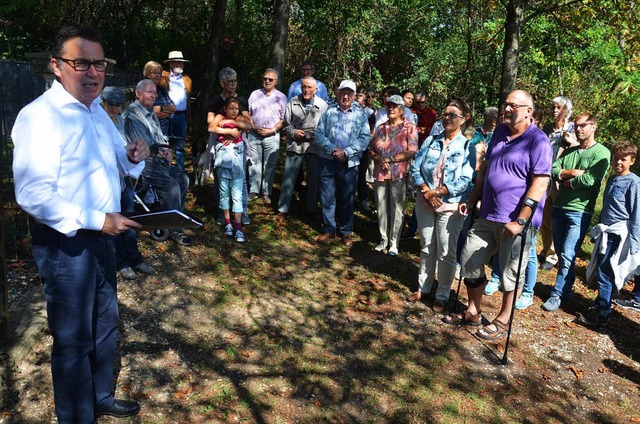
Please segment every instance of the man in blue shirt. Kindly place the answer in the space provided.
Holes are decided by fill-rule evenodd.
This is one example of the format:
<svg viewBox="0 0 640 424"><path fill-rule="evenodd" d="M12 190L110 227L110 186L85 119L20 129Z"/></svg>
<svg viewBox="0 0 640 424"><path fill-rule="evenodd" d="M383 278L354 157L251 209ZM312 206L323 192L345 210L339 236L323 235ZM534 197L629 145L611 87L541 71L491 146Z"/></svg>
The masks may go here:
<svg viewBox="0 0 640 424"><path fill-rule="evenodd" d="M363 151L367 148L370 138L370 132L367 115L362 109L354 103L356 88L355 83L350 80L343 80L338 89L337 105L330 107L321 117L316 130L316 143L318 148L319 162L320 189L324 226L324 232L316 240L325 243L335 238L338 227L336 220L336 206L340 222L339 230L344 244L349 247L352 243L352 236L354 217L354 198L358 175L358 167Z"/></svg>
<svg viewBox="0 0 640 424"><path fill-rule="evenodd" d="M314 67L313 63L307 61L303 61L300 66L300 72L301 78L290 85L287 95L287 99L290 100L295 97L301 94L302 90L301 87L302 83L302 79L306 77L313 77L314 71ZM316 79L317 90L316 95L322 99L326 102L329 100L328 93L325 85L321 81Z"/></svg>

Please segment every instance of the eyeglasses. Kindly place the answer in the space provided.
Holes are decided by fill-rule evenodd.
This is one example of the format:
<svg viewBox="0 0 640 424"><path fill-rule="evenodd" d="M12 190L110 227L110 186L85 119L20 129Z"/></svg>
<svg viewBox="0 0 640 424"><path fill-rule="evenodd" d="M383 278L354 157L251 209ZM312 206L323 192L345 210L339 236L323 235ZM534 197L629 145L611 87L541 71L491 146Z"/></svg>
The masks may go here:
<svg viewBox="0 0 640 424"><path fill-rule="evenodd" d="M264 77L263 80L265 82L272 82L276 80L273 78Z"/></svg>
<svg viewBox="0 0 640 424"><path fill-rule="evenodd" d="M518 110L516 109L521 108L525 107L528 108L532 106L526 105L522 105L511 103L504 103L503 105L503 109L505 109L508 107L509 107L513 110Z"/></svg>
<svg viewBox="0 0 640 424"><path fill-rule="evenodd" d="M579 124L575 124L575 127L582 129L586 128L586 127L594 124L591 122L586 122Z"/></svg>
<svg viewBox="0 0 640 424"><path fill-rule="evenodd" d="M147 95L157 96L157 91L144 91L144 93L149 94Z"/></svg>
<svg viewBox="0 0 640 424"><path fill-rule="evenodd" d="M229 84L237 84L237 80L225 80L222 82Z"/></svg>
<svg viewBox="0 0 640 424"><path fill-rule="evenodd" d="M425 101L415 101L416 104L424 104L427 102Z"/></svg>
<svg viewBox="0 0 640 424"><path fill-rule="evenodd" d="M105 72L107 67L107 61L105 60L89 61L85 59L76 59L76 60L59 57L53 57L56 59L64 62L68 64L76 71L88 71L92 65L97 72Z"/></svg>
<svg viewBox="0 0 640 424"><path fill-rule="evenodd" d="M445 119L452 120L456 118L464 118L464 116L453 113L444 113L441 115L442 119Z"/></svg>
<svg viewBox="0 0 640 424"><path fill-rule="evenodd" d="M404 108L404 105L400 105L395 103L387 103L386 106L388 109L395 108Z"/></svg>
<svg viewBox="0 0 640 424"><path fill-rule="evenodd" d="M122 104L118 104L107 102L107 105L111 107L122 107Z"/></svg>

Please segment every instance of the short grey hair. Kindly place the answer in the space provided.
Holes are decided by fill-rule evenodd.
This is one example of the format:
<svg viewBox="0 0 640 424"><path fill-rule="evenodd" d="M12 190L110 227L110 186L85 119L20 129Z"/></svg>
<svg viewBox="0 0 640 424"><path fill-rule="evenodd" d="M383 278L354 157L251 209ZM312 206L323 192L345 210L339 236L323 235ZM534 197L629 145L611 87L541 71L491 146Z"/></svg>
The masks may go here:
<svg viewBox="0 0 640 424"><path fill-rule="evenodd" d="M562 106L565 110L565 120L569 120L573 112L573 107L572 102L569 98L562 96L556 96L552 101L552 105L555 104Z"/></svg>
<svg viewBox="0 0 640 424"><path fill-rule="evenodd" d="M313 83L317 88L317 80L315 78L311 77L305 77L301 79L301 82L306 81L304 80L308 81L313 82Z"/></svg>
<svg viewBox="0 0 640 424"><path fill-rule="evenodd" d="M149 79L143 79L137 83L136 88L137 91L144 91L145 88L149 85L154 85L155 87L155 82Z"/></svg>
<svg viewBox="0 0 640 424"><path fill-rule="evenodd" d="M275 69L271 68L267 68L263 73L263 75L268 74L266 73L271 73L275 74L277 80L279 76L277 71Z"/></svg>
<svg viewBox="0 0 640 424"><path fill-rule="evenodd" d="M499 111L497 107L487 107L484 112L484 119L486 120L493 119L497 119L499 114Z"/></svg>
<svg viewBox="0 0 640 424"><path fill-rule="evenodd" d="M229 67L225 67L221 69L220 70L218 74L220 82L221 81L225 81L231 78L237 78L237 74L236 71Z"/></svg>

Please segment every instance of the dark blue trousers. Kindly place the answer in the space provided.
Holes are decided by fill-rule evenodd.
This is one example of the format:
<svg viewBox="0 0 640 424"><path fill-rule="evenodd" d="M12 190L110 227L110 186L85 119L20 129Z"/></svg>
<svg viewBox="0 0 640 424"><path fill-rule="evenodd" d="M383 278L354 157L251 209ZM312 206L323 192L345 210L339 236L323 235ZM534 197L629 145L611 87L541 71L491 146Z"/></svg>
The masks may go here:
<svg viewBox="0 0 640 424"><path fill-rule="evenodd" d="M335 234L338 227L341 235L349 235L353 232L354 222L354 216L355 194L358 177L358 167L356 166L349 168L347 162L340 162L323 158L319 158L320 194L324 225L324 232Z"/></svg>
<svg viewBox="0 0 640 424"><path fill-rule="evenodd" d="M95 231L80 230L74 237L68 237L43 225L37 225L33 233L33 254L43 282L47 305L48 322L53 341L51 364L56 414L60 423L94 423L94 407L112 404L113 400L113 377L117 332L119 324L115 262L115 249L114 238Z"/></svg>

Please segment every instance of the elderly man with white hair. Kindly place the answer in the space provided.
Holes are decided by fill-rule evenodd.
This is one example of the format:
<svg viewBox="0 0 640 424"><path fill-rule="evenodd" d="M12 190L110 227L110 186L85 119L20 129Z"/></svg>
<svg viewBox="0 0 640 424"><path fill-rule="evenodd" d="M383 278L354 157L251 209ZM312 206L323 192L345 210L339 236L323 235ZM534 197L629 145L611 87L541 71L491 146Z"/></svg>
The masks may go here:
<svg viewBox="0 0 640 424"><path fill-rule="evenodd" d="M337 104L329 107L321 117L316 130L316 143L318 147L320 184L320 188L324 227L324 232L317 238L317 242L326 243L335 239L338 228L343 241L346 247L352 245L352 235L354 223L354 199L358 176L358 167L363 151L367 148L370 138L370 129L367 115L360 106L354 103L356 88L355 82L349 80L343 80L338 88ZM339 229L336 220L336 208L340 223Z"/></svg>
<svg viewBox="0 0 640 424"><path fill-rule="evenodd" d="M307 173L307 188L306 211L311 214L315 212L318 193L318 155L315 143L315 131L321 116L327 108L326 102L316 95L318 89L316 81L312 76L301 78L301 93L293 98L288 102L284 117L284 129L287 136L287 151L284 168L282 186L278 206L278 222L283 223L289 210L296 179L300 171L304 159L306 163Z"/></svg>

